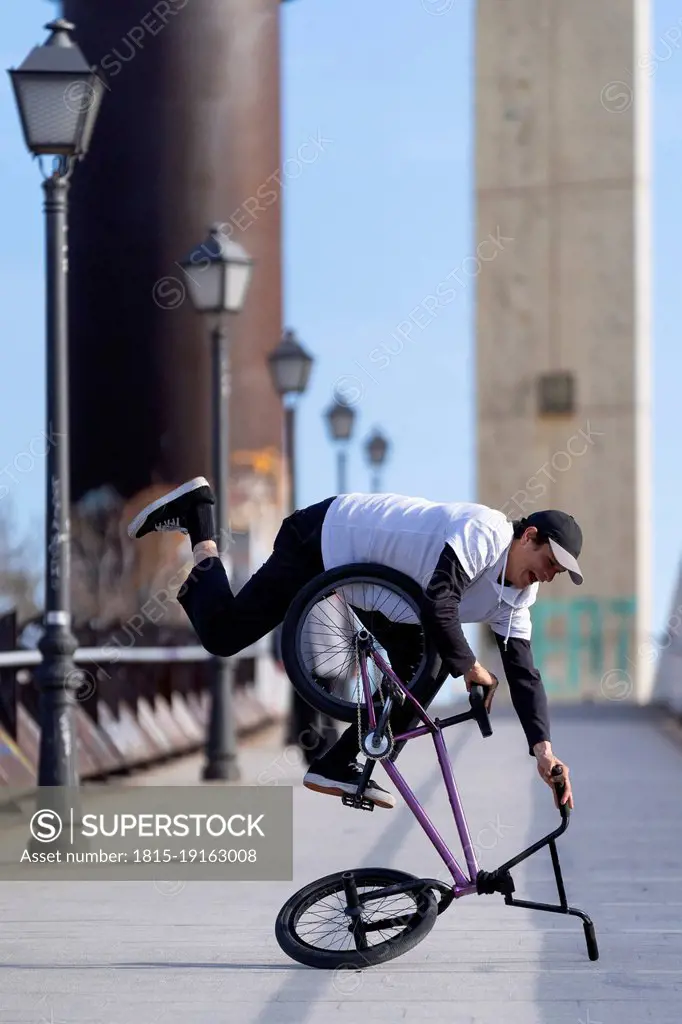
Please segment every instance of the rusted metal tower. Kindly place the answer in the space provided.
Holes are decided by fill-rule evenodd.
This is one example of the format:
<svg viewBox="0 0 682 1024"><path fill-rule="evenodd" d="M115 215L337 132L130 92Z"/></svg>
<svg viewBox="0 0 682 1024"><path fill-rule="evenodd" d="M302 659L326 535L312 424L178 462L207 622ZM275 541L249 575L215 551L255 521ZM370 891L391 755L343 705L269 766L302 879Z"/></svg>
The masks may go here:
<svg viewBox="0 0 682 1024"><path fill-rule="evenodd" d="M151 8L148 0L64 0L61 13L76 26L75 37L105 83L105 95L86 167L73 180L70 217L70 413L73 503L109 487L125 501L121 519L156 493L198 473L211 477L210 387L211 355L208 327L193 309L179 262L216 221L256 259L254 275L243 312L229 322L231 374L230 417L230 515L233 529L250 533L238 575L242 575L269 544L282 511L282 408L271 382L266 359L282 331L281 245L279 0L158 0ZM137 554L135 590L149 586L173 539L159 538Z"/></svg>
<svg viewBox="0 0 682 1024"><path fill-rule="evenodd" d="M279 0L159 0L151 9L148 1L65 0L62 13L75 24L80 46L101 72L107 88L86 171L74 182L70 225L71 303L71 417L73 499L107 483L128 499L150 486L210 472L210 349L205 325L192 309L178 262L216 220L256 258L256 270L244 312L230 324L232 376L230 428L235 469L263 467L264 452L272 456L268 469L278 465L282 432L280 402L271 385L265 358L281 334L280 201Z"/></svg>

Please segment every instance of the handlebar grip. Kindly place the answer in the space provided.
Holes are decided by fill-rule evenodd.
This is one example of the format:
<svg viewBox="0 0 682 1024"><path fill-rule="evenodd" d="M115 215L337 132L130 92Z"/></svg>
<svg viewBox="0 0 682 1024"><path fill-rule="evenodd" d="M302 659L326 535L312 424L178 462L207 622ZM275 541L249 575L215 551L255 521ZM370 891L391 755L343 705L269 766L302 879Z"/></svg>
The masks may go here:
<svg viewBox="0 0 682 1024"><path fill-rule="evenodd" d="M563 766L557 763L551 770L551 775L558 780L554 784L559 802L559 807L561 815L567 817L570 813L570 809L567 804L561 804L561 800L565 792L566 784L564 780L558 781L563 775Z"/></svg>
<svg viewBox="0 0 682 1024"><path fill-rule="evenodd" d="M485 706L485 695L484 688L478 684L472 684L469 697L470 703L475 719L478 723L481 734L485 737L491 736L493 732L488 712Z"/></svg>

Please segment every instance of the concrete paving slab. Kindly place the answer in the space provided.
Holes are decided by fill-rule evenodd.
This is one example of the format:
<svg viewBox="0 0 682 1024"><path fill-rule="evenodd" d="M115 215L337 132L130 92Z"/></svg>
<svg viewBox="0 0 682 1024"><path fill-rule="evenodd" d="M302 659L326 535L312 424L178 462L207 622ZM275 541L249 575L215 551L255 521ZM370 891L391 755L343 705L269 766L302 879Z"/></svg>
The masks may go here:
<svg viewBox="0 0 682 1024"><path fill-rule="evenodd" d="M682 772L682 751L661 733L652 715L620 711L611 718L596 710L554 715L554 746L571 767L577 804L568 831L558 842L569 902L587 911L595 921L602 957L595 963L588 961L579 920L506 906L500 896L466 897L443 913L426 939L402 958L363 972L320 972L288 960L274 938L274 921L281 905L295 889L330 872L357 866L384 866L447 879L446 869L405 807L359 813L301 787L304 768L296 752L281 750L278 736L240 751L244 782L294 787L294 881L262 883L0 883L0 1024L227 1024L328 1024L336 1020L429 1021L453 1024L679 1024L682 995L682 824L677 791ZM485 740L468 724L451 729L447 740L481 866L491 868L559 823L550 792L538 778L514 717L499 715L492 738ZM448 841L456 839L429 739L419 739L406 749L399 764ZM519 897L554 900L550 858L545 851L513 871ZM201 757L163 767L132 784L196 785Z"/></svg>

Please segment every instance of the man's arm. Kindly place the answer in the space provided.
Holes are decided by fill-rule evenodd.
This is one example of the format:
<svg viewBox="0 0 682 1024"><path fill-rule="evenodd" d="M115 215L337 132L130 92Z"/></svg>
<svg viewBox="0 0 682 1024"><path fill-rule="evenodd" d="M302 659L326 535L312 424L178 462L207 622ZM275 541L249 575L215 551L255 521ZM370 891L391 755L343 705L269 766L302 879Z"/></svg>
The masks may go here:
<svg viewBox="0 0 682 1024"><path fill-rule="evenodd" d="M424 615L424 624L432 636L439 654L447 671L455 678L468 672L476 663L476 658L468 644L462 630L459 608L462 592L471 581L451 547L447 543L443 548L436 567L425 590Z"/></svg>
<svg viewBox="0 0 682 1024"><path fill-rule="evenodd" d="M557 758L552 750L547 697L540 673L534 664L530 641L522 638L509 638L506 644L502 637L493 630L501 657L513 704L526 736L530 755L536 758L538 771L541 777L553 791L555 804L559 806L557 793L551 771L558 764L562 764L564 789L562 803L574 806L568 766Z"/></svg>
<svg viewBox="0 0 682 1024"><path fill-rule="evenodd" d="M512 703L520 721L528 742L530 756L536 756L536 746L540 744L551 745L549 714L546 692L539 671L534 664L530 640L510 637L505 646L504 639L493 630L509 687Z"/></svg>

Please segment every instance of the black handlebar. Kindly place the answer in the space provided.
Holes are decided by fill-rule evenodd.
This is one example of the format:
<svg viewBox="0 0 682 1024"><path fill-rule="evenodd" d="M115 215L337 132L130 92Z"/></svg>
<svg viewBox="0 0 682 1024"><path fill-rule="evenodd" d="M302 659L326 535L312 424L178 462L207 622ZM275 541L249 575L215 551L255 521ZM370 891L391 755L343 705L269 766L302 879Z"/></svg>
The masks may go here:
<svg viewBox="0 0 682 1024"><path fill-rule="evenodd" d="M479 726L481 733L484 737L489 737L493 732L488 711L485 706L485 699L486 695L485 688L479 684L472 684L469 694L469 700L473 716ZM568 804L561 804L561 800L565 792L566 784L563 780L563 766L557 763L550 771L555 780L554 785L559 803L559 809L563 818L568 818L570 811Z"/></svg>
<svg viewBox="0 0 682 1024"><path fill-rule="evenodd" d="M482 735L485 737L491 736L493 732L488 712L485 706L485 692L483 687L478 684L472 684L469 696L470 705L472 709L473 715L478 724Z"/></svg>
<svg viewBox="0 0 682 1024"><path fill-rule="evenodd" d="M566 784L562 779L563 773L563 766L557 763L551 770L551 775L557 780L554 785L559 803L559 807L562 817L567 818L570 814L570 809L568 804L561 804L561 800L565 792Z"/></svg>
<svg viewBox="0 0 682 1024"><path fill-rule="evenodd" d="M469 694L469 700L473 716L479 726L481 733L484 737L489 737L493 732L488 711L485 706L486 688L479 684L472 684ZM565 792L566 784L562 777L564 769L562 765L556 764L550 772L554 779L553 785L556 791L560 812L563 818L567 819L571 812L568 804L561 804L561 800Z"/></svg>

